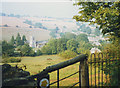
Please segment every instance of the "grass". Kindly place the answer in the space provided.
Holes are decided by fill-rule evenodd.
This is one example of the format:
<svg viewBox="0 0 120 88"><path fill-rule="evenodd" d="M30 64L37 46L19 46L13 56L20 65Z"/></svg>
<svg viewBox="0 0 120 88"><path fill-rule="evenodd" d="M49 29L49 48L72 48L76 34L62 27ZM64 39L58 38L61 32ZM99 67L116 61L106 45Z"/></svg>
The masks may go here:
<svg viewBox="0 0 120 88"><path fill-rule="evenodd" d="M63 59L62 57L55 55L41 55L43 56L31 57L22 57L21 60L23 60L19 63L9 63L10 64L13 66L16 66L14 65L18 64L19 67L23 67L21 66L26 65L27 68L26 71L29 71L31 75L37 74L38 73L44 69L48 66L50 66L58 63L63 62L68 59ZM73 73L77 72L79 69L79 63L76 63L76 64L69 66L59 70L60 74L60 79L70 75ZM71 77L66 79L62 81L60 81L60 86L73 86L71 85L79 81L79 74L77 73L76 75L72 76ZM50 83L55 82L53 81L57 81L57 71L56 71L49 73L50 77ZM91 81L91 78L92 77L93 80L92 85L94 85L95 81L94 83L95 79L94 81L95 77L95 71L93 67L92 70L92 76L91 76L89 77ZM98 74L98 68L96 68L96 74ZM91 74L91 72L89 69L89 74ZM56 86L57 84L53 85L51 86ZM98 80L98 75L96 77ZM97 85L98 83L98 81L96 81ZM105 81L105 77L104 75L104 79ZM90 81L90 86L91 84L91 83ZM76 85L77 86L80 84ZM90 67L89 68L90 70Z"/></svg>

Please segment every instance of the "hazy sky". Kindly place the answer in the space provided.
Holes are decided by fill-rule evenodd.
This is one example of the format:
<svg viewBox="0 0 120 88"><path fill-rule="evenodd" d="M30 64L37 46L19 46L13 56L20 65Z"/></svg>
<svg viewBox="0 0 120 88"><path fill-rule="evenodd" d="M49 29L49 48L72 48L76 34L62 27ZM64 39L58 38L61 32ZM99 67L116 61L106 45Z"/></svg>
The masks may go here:
<svg viewBox="0 0 120 88"><path fill-rule="evenodd" d="M63 2L70 1L72 0L0 0L3 2Z"/></svg>
<svg viewBox="0 0 120 88"><path fill-rule="evenodd" d="M17 0L2 0L2 8L0 8L0 11L4 12L2 13L6 13L10 14L10 13L23 15L38 16L44 16L53 17L57 17L59 18L64 17L71 18L78 13L78 7L74 6L73 5L73 1L67 0L19 0L21 1Z"/></svg>

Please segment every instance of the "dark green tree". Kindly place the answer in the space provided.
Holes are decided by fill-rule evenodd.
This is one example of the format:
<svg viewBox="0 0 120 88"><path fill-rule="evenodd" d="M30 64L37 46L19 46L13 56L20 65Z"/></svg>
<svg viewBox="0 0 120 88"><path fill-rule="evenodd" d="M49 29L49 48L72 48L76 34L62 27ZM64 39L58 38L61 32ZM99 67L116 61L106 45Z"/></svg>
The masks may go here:
<svg viewBox="0 0 120 88"><path fill-rule="evenodd" d="M27 40L26 41L26 36L24 34L22 37L22 45L24 45L25 44Z"/></svg>
<svg viewBox="0 0 120 88"><path fill-rule="evenodd" d="M17 46L22 45L22 42L20 34L18 32L16 39L16 44Z"/></svg>
<svg viewBox="0 0 120 88"><path fill-rule="evenodd" d="M10 44L13 45L15 44L15 40L13 35L10 41Z"/></svg>
<svg viewBox="0 0 120 88"><path fill-rule="evenodd" d="M35 53L34 52L31 47L27 44L26 44L22 46L20 50L22 54L22 56L34 56Z"/></svg>
<svg viewBox="0 0 120 88"><path fill-rule="evenodd" d="M2 41L2 54L3 58L6 57L13 56L14 54L14 46L8 43L6 42L8 41Z"/></svg>

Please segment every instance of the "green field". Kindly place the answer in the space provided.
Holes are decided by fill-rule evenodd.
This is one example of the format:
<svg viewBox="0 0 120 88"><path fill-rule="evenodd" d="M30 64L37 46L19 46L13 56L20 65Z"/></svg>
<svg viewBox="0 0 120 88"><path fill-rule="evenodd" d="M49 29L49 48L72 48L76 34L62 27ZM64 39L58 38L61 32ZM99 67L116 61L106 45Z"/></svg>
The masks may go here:
<svg viewBox="0 0 120 88"><path fill-rule="evenodd" d="M23 58L19 57L23 60L19 63L8 63L11 64L13 66L17 65L16 64L20 67L23 67L21 66L26 65L27 68L26 71L29 71L31 75L37 74L38 73L44 69L48 66L50 66L58 63L63 62L69 59L64 59L61 57L57 55L41 55L43 56L31 57L21 57ZM79 62L75 64L64 68L62 69L60 69L60 79L70 75L71 74L77 72L79 69ZM71 85L79 81L79 74L75 74L77 75L71 76L71 77L64 80L60 82L60 86L73 86ZM53 81L57 81L57 72L55 71L51 73L49 73L50 75L50 83L55 82ZM94 82L94 69L93 67L92 76ZM57 86L55 85L57 84L53 85L53 86ZM97 68L96 71L97 73ZM91 72L90 70L89 72ZM92 85L94 85L93 83ZM77 84L76 86L78 86Z"/></svg>
<svg viewBox="0 0 120 88"><path fill-rule="evenodd" d="M13 66L17 65L16 64L20 67L23 67L21 66L26 65L27 68L26 71L29 71L31 75L37 74L38 73L44 69L48 66L50 66L58 63L63 62L69 59L63 59L62 57L55 55L41 55L43 56L31 57L24 57L20 58L23 60L19 63L7 63L10 64ZM78 71L79 63L76 63L76 64L66 67L60 70L60 78L62 78L66 76L68 76L73 73ZM60 82L60 85L63 86L69 86L77 82L78 82L79 76L77 73L76 75L75 75ZM50 82L56 81L57 79L57 74L55 70L54 72L50 73ZM53 85L54 86L57 84Z"/></svg>

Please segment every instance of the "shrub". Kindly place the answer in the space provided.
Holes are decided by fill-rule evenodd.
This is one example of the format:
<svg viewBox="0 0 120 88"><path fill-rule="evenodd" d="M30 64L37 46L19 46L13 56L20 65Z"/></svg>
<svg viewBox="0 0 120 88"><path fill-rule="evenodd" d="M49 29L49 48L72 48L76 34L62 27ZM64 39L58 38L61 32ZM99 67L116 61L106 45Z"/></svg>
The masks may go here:
<svg viewBox="0 0 120 88"><path fill-rule="evenodd" d="M1 62L6 63L12 63L21 62L21 59L19 58L13 57L9 57L11 58L6 58Z"/></svg>
<svg viewBox="0 0 120 88"><path fill-rule="evenodd" d="M77 56L77 53L74 52L70 50L65 50L67 51L64 51L58 54L61 56L66 59L68 59L73 58Z"/></svg>

